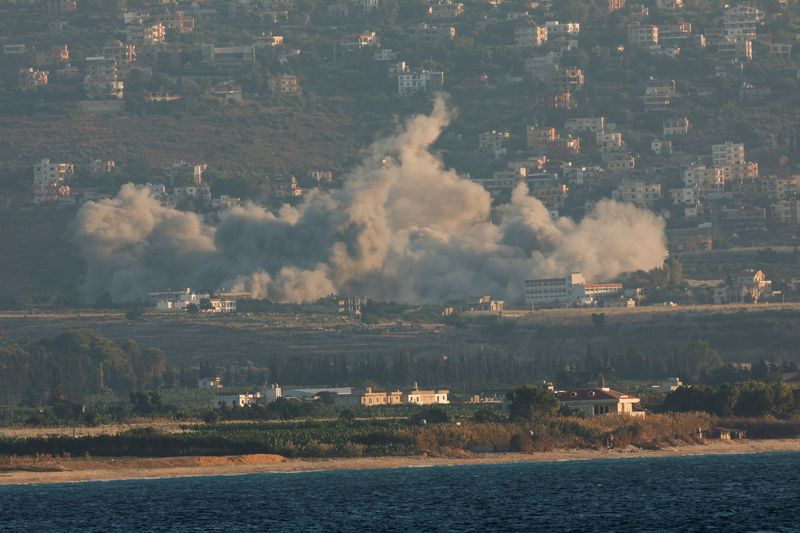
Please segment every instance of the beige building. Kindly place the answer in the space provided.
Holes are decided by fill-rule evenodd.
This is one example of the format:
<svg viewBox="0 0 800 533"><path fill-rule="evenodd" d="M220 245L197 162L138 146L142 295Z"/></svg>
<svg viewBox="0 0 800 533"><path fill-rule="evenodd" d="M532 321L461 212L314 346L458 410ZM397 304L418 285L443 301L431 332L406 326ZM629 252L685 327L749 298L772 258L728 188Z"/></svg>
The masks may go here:
<svg viewBox="0 0 800 533"><path fill-rule="evenodd" d="M298 94L302 93L302 87L299 79L296 75L288 74L284 74L280 75L274 76L269 79L269 88L273 93L284 94Z"/></svg>
<svg viewBox="0 0 800 533"><path fill-rule="evenodd" d="M636 23L628 26L628 43L646 48L655 48L659 46L659 28L655 25L644 25Z"/></svg>
<svg viewBox="0 0 800 533"><path fill-rule="evenodd" d="M616 414L620 415L644 417L646 412L640 407L640 399L611 389L607 387L590 389L574 389L556 392L556 396L563 406L573 410L579 411L584 415L588 417Z"/></svg>
<svg viewBox="0 0 800 533"><path fill-rule="evenodd" d="M335 397L335 404L341 406L367 406L396 405L407 404L420 405L449 404L448 396L449 392L447 389L425 390L421 390L416 387L403 391L397 390L389 392L374 392L370 386L364 389L354 391L350 394L342 394Z"/></svg>

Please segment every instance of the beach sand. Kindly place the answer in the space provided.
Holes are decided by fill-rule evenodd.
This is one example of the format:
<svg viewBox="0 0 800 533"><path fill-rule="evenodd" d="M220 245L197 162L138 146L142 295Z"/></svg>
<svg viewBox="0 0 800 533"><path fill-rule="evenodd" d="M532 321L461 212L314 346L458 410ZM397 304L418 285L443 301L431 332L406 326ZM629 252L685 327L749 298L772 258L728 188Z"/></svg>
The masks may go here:
<svg viewBox="0 0 800 533"><path fill-rule="evenodd" d="M540 453L484 453L464 458L415 456L309 459L288 459L281 456L268 454L214 457L138 458L86 458L54 459L18 458L0 465L0 485L20 484L55 483L197 476L237 475L272 472L281 473L338 470L351 470L489 464L498 464L545 461L642 458L699 455L760 453L783 451L800 451L800 439L775 439L770 440L710 441L703 444L669 447L658 450L645 450L633 447L608 450L592 450L588 449L562 450Z"/></svg>

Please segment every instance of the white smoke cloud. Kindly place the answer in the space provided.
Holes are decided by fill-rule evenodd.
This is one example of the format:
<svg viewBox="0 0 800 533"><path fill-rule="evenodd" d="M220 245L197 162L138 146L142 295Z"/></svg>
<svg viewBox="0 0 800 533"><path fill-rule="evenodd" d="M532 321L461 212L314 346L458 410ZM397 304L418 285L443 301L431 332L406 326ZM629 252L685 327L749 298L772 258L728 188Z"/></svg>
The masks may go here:
<svg viewBox="0 0 800 533"><path fill-rule="evenodd" d="M185 286L209 288L224 287L250 291L254 297L293 302L310 301L334 292L409 302L434 302L476 294L490 294L513 301L521 300L524 279L581 271L590 279L605 279L626 271L660 266L665 248L663 219L630 205L604 200L580 222L552 217L540 201L529 195L524 183L515 188L510 203L496 209L493 222L490 194L479 185L446 168L430 148L450 119L444 100L437 99L431 114L414 116L398 133L372 145L363 164L350 175L342 188L328 193L312 190L298 207L283 206L276 214L251 204L234 210L215 228L203 223L197 215L162 206L147 190L126 184L116 198L85 204L77 216L74 235L88 263L85 287L92 294L108 289L116 300L136 299L151 290Z"/></svg>

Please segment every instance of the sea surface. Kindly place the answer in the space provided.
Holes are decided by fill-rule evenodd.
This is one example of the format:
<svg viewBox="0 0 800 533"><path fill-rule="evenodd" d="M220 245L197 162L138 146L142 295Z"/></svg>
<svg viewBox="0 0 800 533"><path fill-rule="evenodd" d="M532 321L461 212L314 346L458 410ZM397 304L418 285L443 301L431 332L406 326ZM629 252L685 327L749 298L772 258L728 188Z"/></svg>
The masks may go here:
<svg viewBox="0 0 800 533"><path fill-rule="evenodd" d="M462 466L376 470L262 474L250 475L0 487L0 531L360 531L622 531L800 531L800 453L769 453L765 454Z"/></svg>

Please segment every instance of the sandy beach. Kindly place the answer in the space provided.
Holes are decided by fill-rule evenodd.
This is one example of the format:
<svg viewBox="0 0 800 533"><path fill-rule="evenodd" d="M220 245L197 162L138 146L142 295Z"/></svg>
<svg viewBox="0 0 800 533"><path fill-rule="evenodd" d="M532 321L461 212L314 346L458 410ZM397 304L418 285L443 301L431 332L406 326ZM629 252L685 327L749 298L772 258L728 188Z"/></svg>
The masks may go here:
<svg viewBox="0 0 800 533"><path fill-rule="evenodd" d="M639 458L723 454L741 454L786 451L800 451L800 439L777 439L771 440L714 441L703 444L671 447L658 450L645 450L633 447L600 451L587 449L563 450L541 453L486 453L464 458L414 456L312 459L288 459L281 456L267 454L217 457L133 458L28 459L16 457L11 464L0 464L0 485L19 484L60 483L174 477L236 475L272 472L281 473L338 470L352 470L485 464L501 464L526 462Z"/></svg>

